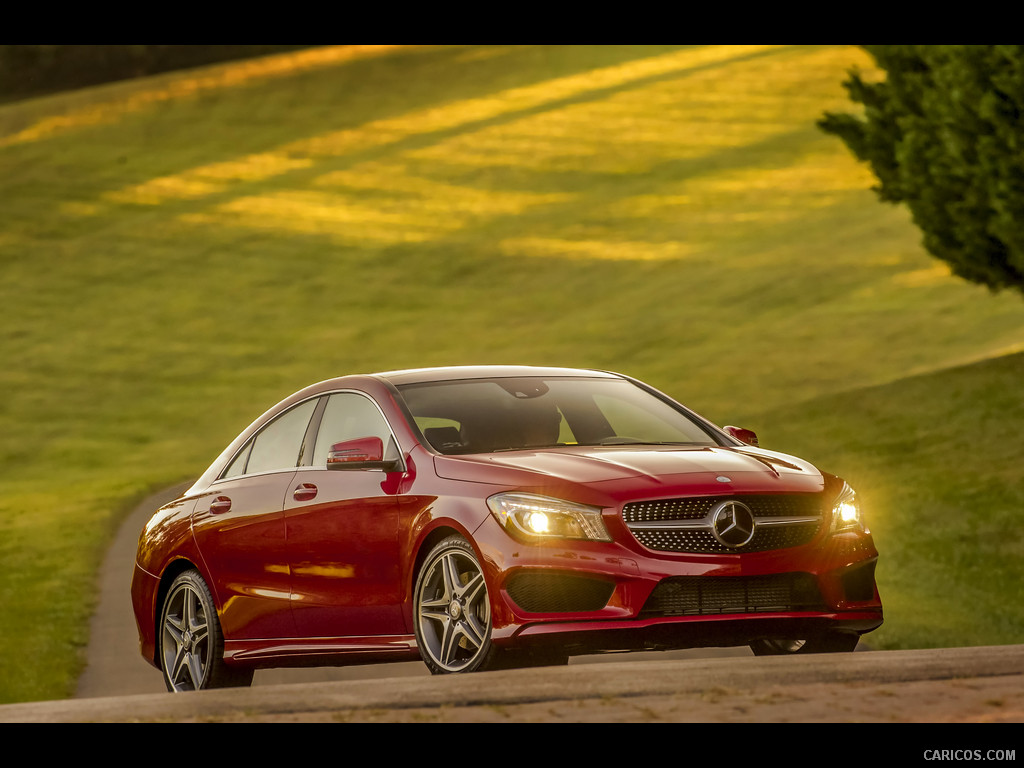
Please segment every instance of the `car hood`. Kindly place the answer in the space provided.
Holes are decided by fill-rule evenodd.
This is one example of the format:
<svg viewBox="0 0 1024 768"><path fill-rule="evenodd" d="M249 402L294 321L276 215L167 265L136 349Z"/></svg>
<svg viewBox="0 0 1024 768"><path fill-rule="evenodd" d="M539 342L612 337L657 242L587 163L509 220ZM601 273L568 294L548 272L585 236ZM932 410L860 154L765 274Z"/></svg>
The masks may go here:
<svg viewBox="0 0 1024 768"><path fill-rule="evenodd" d="M560 483L599 488L618 497L649 495L653 493L762 493L817 492L824 489L824 476L812 465L795 457L754 448L687 446L567 446L543 450L435 457L437 475L450 479L513 486L549 487Z"/></svg>

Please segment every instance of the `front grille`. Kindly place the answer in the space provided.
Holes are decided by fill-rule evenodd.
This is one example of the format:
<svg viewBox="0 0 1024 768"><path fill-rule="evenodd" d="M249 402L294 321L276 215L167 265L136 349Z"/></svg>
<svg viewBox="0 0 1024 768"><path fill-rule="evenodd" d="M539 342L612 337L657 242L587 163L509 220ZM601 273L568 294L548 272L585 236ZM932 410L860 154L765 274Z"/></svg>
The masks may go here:
<svg viewBox="0 0 1024 768"><path fill-rule="evenodd" d="M636 539L647 548L657 551L699 553L753 552L787 548L806 544L818 533L826 513L821 494L790 494L786 495L754 495L675 498L629 503L623 506L622 518ZM730 546L715 536L713 514L718 505L732 499L748 507L754 518L753 538L741 546Z"/></svg>
<svg viewBox="0 0 1024 768"><path fill-rule="evenodd" d="M751 577L725 577L703 576L672 577L662 580L652 592L640 614L641 618L713 614L819 610L825 607L814 576L806 573L789 573Z"/></svg>
<svg viewBox="0 0 1024 768"><path fill-rule="evenodd" d="M513 601L525 611L541 613L562 613L600 610L606 605L614 589L614 582L566 574L540 571L521 571L510 578L505 588Z"/></svg>

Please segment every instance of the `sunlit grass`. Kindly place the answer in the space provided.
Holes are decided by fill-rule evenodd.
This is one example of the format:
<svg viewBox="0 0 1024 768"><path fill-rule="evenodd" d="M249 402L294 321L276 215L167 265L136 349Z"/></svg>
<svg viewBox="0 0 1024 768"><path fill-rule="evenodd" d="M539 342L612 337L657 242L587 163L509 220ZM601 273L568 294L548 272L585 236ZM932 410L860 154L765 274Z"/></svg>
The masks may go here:
<svg viewBox="0 0 1024 768"><path fill-rule="evenodd" d="M296 52L256 58L201 69L195 74L154 77L141 87L137 83L123 84L89 91L103 95L89 103L69 109L59 114L40 117L21 129L0 137L0 148L49 138L57 134L92 126L116 122L127 115L144 110L158 103L193 97L206 92L231 89L272 78L292 76L310 69L334 66L358 58L385 54L399 46L391 45L351 45L347 46L325 46ZM65 95L39 101L46 104L57 105L70 101ZM12 113L25 111L31 116L32 106L25 110L21 106L13 108Z"/></svg>
<svg viewBox="0 0 1024 768"><path fill-rule="evenodd" d="M878 579L887 617L886 624L869 638L871 646L886 648L946 647L953 636L962 645L1017 644L1024 633L1024 616L1018 607L1024 603L1024 529L1018 520L1024 502L1024 486L1020 481L1024 449L1012 436L1024 419L1019 384L1024 373L1024 355L1018 352L873 388L832 395L758 417L762 446L814 456L824 468L839 471L856 487L880 552Z"/></svg>
<svg viewBox="0 0 1024 768"><path fill-rule="evenodd" d="M197 474L241 428L271 403L312 381L346 373L439 364L516 362L609 368L645 378L718 422L773 425L771 410L1019 349L1024 337L1021 301L961 284L925 255L904 211L877 203L868 172L813 124L823 111L846 108L845 70L871 63L856 47L830 46L421 46L355 50L341 46L198 70L0 108L0 299L6 315L0 334L0 561L0 606L18 621L0 623L0 653L21 663L0 666L0 701L67 696L79 667L97 562L124 511L142 494ZM923 622L928 564L918 558L907 578L882 571L899 622ZM907 401L920 419L939 420L951 405L938 383ZM817 411L786 410L791 428L819 432ZM962 643L986 634L984 619L972 635L952 625L940 640ZM880 538L903 539L907 526L880 529ZM912 476L919 488L929 483L930 465ZM859 436L855 420L836 449ZM834 452L835 471L846 472L842 452ZM914 642L895 630L887 643Z"/></svg>
<svg viewBox="0 0 1024 768"><path fill-rule="evenodd" d="M259 153L237 160L216 163L190 170L184 173L152 179L137 185L109 193L106 198L114 202L131 203L146 205L157 205L177 199L197 199L230 189L232 183L260 181L293 170L309 167L313 161L303 158L293 158L283 154Z"/></svg>
<svg viewBox="0 0 1024 768"><path fill-rule="evenodd" d="M535 238L509 238L501 241L498 246L500 253L506 256L516 258L529 257L555 259L649 261L672 260L684 258L692 250L684 243L675 241L669 242L642 242L632 241Z"/></svg>

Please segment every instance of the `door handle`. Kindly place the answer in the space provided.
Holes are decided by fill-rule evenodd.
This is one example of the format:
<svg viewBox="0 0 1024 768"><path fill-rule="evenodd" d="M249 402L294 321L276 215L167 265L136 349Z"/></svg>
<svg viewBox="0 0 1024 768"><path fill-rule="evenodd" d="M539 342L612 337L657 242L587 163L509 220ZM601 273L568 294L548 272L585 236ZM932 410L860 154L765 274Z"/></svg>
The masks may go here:
<svg viewBox="0 0 1024 768"><path fill-rule="evenodd" d="M213 514L221 514L227 512L231 509L231 499L225 496L219 496L210 505L209 511Z"/></svg>
<svg viewBox="0 0 1024 768"><path fill-rule="evenodd" d="M316 497L318 489L314 484L308 483L303 483L294 489L293 494L293 498L297 501L310 501Z"/></svg>

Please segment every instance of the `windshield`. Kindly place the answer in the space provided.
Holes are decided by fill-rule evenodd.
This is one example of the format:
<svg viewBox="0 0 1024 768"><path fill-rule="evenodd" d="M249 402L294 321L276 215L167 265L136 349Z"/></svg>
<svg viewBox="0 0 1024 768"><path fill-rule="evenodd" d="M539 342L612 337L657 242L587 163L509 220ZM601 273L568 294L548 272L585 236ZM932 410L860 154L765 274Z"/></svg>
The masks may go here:
<svg viewBox="0 0 1024 768"><path fill-rule="evenodd" d="M685 414L627 380L596 378L530 378L483 379L407 384L399 388L417 425L430 445L441 454L479 453L570 445L675 444L694 445L718 445L709 432Z"/></svg>

